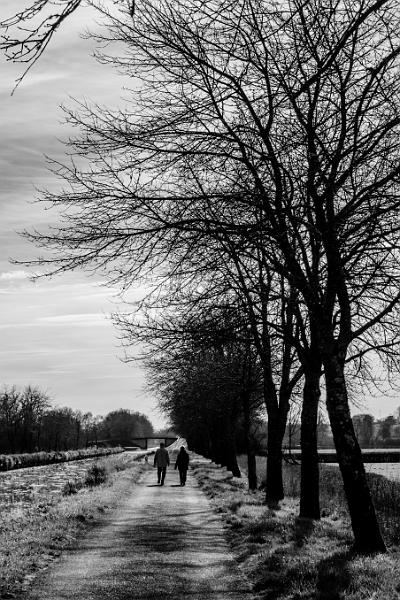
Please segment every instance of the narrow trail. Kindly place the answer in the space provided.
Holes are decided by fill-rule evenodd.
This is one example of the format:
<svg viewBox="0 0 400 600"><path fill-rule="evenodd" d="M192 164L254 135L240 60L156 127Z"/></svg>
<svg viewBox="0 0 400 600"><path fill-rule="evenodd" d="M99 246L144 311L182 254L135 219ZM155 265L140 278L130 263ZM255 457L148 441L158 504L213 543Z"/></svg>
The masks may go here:
<svg viewBox="0 0 400 600"><path fill-rule="evenodd" d="M67 553L61 560L38 578L32 589L23 598L29 600L155 600L167 599L184 600L250 600L254 597L247 582L242 577L224 538L221 520L212 510L206 497L189 472L186 487L180 487L177 471L169 468L164 486L157 486L155 470L147 471L132 489L132 493L120 509L110 514L106 520L83 538L75 551Z"/></svg>

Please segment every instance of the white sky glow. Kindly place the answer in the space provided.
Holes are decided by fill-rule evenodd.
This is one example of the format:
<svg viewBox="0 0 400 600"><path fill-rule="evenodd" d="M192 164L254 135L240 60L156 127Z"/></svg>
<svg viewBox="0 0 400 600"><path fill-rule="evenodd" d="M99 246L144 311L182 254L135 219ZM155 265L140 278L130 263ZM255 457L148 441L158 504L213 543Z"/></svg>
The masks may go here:
<svg viewBox="0 0 400 600"><path fill-rule="evenodd" d="M10 263L9 258L19 259L34 258L37 250L16 233L22 229L39 228L47 223L51 215L33 201L37 194L36 189L56 186L54 178L47 168L45 155L62 160L64 147L60 139L67 139L70 132L67 126L62 126L63 116L60 105L69 103L68 97L92 99L100 104L115 106L121 103L123 80L107 67L97 64L92 55L92 41L80 38L79 33L93 25L93 12L86 8L77 12L59 31L44 54L11 97L14 82L22 72L22 66L8 63L0 56L1 77L0 81L1 131L0 162L0 328L2 343L0 347L0 385L38 385L48 391L56 405L64 405L101 415L121 407L146 413L156 426L164 425L164 420L156 410L154 400L145 394L143 373L138 365L125 365L118 359L123 354L108 315L115 309L117 290L109 289L79 272L52 279L32 282L28 271ZM369 412L380 418L393 413L400 404L400 397L395 393L368 395L361 399L354 413ZM29 4L29 0L0 0L0 21Z"/></svg>
<svg viewBox="0 0 400 600"><path fill-rule="evenodd" d="M165 421L156 408L154 400L144 392L144 375L138 364L123 364L120 359L123 354L109 316L116 308L118 290L107 288L80 272L33 282L29 270L10 263L10 258L22 260L36 257L37 250L16 233L24 229L39 228L57 217L53 211L47 212L35 200L38 188L55 187L57 183L47 168L45 155L62 160L64 149L61 139L67 139L70 132L66 125L62 125L63 115L60 105L71 103L70 97L79 99L87 98L108 105L117 105L121 100L123 81L107 67L97 64L92 55L94 42L80 38L80 33L93 24L93 11L85 9L79 11L57 32L47 50L11 97L15 81L23 71L23 65L13 65L0 56L1 77L0 82L1 129L0 166L0 329L2 341L0 348L0 385L37 385L48 391L55 404L101 415L121 407L146 413L156 427L165 425ZM0 0L0 21L26 6L30 0Z"/></svg>

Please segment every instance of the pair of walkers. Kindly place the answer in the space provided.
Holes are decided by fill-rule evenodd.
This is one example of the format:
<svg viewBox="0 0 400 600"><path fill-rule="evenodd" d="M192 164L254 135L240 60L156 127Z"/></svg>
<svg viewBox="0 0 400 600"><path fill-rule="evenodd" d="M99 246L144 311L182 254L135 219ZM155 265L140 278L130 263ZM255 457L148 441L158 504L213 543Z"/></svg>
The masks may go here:
<svg viewBox="0 0 400 600"><path fill-rule="evenodd" d="M165 443L160 443L160 448L157 449L154 458L154 467L157 467L158 484L164 485L167 467L170 465L170 461L169 454L165 447ZM189 456L184 447L182 446L178 454L175 464L175 469L178 469L180 478L180 485L184 486L186 482L186 479L189 462Z"/></svg>

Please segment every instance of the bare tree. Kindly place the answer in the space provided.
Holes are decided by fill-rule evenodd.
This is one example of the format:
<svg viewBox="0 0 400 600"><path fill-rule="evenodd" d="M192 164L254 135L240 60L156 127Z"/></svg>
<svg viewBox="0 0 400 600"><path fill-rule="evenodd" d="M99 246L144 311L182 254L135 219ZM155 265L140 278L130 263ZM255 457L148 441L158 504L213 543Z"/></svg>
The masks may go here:
<svg viewBox="0 0 400 600"><path fill-rule="evenodd" d="M224 237L220 232L219 237L225 255L223 277L236 292L249 321L249 330L263 370L264 401L268 416L268 441L266 487L266 497L268 502L275 503L284 498L282 467L282 446L292 396L303 374L303 369L297 358L295 340L299 338L295 312L296 293L283 276L276 273L267 257L264 245L255 248L254 255L236 242L230 232L224 232ZM306 458L302 467L308 467Z"/></svg>
<svg viewBox="0 0 400 600"><path fill-rule="evenodd" d="M294 295L281 276L277 276L265 262L261 251L253 258L240 245L232 232L226 232L220 227L217 231L203 231L201 241L189 235L186 241L180 235L180 247L184 252L175 254L173 278L175 286L167 285L161 295L158 291L155 299L150 298L145 307L151 312L155 303L157 314L163 306L168 313L174 305L179 314L191 315L194 320L201 318L203 323L210 321L209 312L222 311L223 315L231 314L236 324L237 335L257 353L262 368L264 401L268 416L268 445L266 479L266 497L268 502L276 503L284 497L282 469L282 442L285 431L291 396L296 388L302 375L302 369L297 359L293 340L296 336L294 316ZM123 338L129 345L138 340L151 347L160 343L160 336L169 343L168 335L186 337L185 328L168 330L157 328L154 321L143 323L143 312L138 321L128 316L118 315L117 322L123 332ZM227 339L231 339L233 334L225 327ZM201 294L196 290L201 280Z"/></svg>
<svg viewBox="0 0 400 600"><path fill-rule="evenodd" d="M9 387L10 388L5 387L0 394L0 408L1 452L14 452L18 450L19 438L19 432L21 424L20 411L20 393L15 386Z"/></svg>

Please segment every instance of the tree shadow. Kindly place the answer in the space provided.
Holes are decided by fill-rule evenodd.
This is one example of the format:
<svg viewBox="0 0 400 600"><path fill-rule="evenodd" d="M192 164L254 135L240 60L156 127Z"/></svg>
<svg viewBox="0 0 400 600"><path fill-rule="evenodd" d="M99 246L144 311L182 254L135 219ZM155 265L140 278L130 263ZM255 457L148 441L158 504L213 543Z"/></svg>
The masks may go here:
<svg viewBox="0 0 400 600"><path fill-rule="evenodd" d="M315 526L315 521L311 519L301 517L297 517L295 521L294 532L294 542L297 547L302 547L307 539L311 536L314 530Z"/></svg>
<svg viewBox="0 0 400 600"><path fill-rule="evenodd" d="M313 534L317 523L311 519L297 518L294 523L291 533L291 547L278 547L267 552L264 559L255 584L255 591L262 594L262 600L283 600L291 592L296 599L304 598L316 600L340 600L345 592L350 586L352 579L349 563L354 555L351 550L341 551L319 560L306 553L303 560L304 547Z"/></svg>
<svg viewBox="0 0 400 600"><path fill-rule="evenodd" d="M343 597L343 593L349 586L351 582L351 575L348 567L348 563L351 557L351 552L339 552L319 562L317 569L317 580L316 584L318 600L339 600Z"/></svg>

